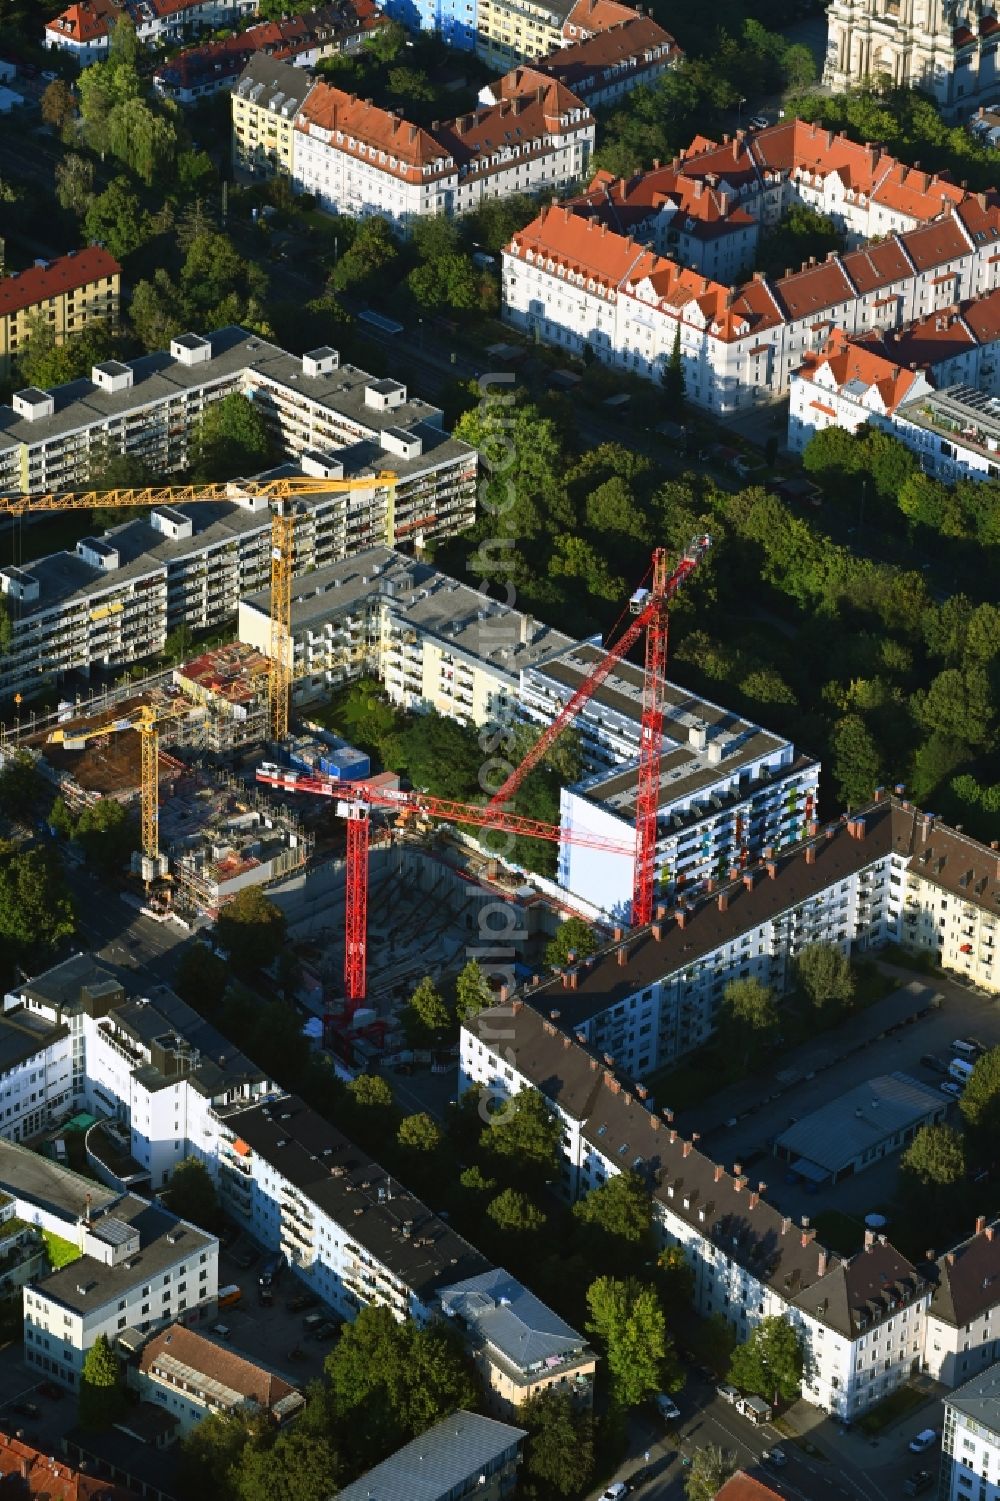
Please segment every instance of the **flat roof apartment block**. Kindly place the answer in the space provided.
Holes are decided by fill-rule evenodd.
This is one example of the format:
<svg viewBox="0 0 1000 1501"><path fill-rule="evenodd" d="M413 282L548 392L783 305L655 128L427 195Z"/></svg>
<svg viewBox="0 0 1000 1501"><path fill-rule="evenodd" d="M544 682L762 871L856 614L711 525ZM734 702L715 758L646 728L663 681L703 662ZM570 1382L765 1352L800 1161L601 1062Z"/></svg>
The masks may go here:
<svg viewBox="0 0 1000 1501"><path fill-rule="evenodd" d="M184 334L171 341L171 351L95 368L92 377L43 393L17 393L12 408L0 408L0 493L19 494L85 487L95 454L133 452L165 476L185 467L190 442L210 404L236 391L254 401L277 445L311 477L372 479L371 488L308 497L297 505L296 570L326 565L363 548L400 539L418 546L427 538L464 529L474 517L477 453L443 430L440 411L395 382L388 401L380 382L325 347L297 358L236 327L203 337ZM167 633L183 624L195 629L215 627L234 617L239 597L266 584L270 566L269 513L247 485L233 484L231 501L154 508L148 519L128 522L103 535L15 570L0 568L0 586L12 614L12 643L0 667L0 692L36 692L55 675L140 659L161 649ZM391 489L376 479L387 468L397 476Z"/></svg>
<svg viewBox="0 0 1000 1501"><path fill-rule="evenodd" d="M526 1431L477 1414L461 1410L430 1429L337 1493L342 1501L459 1501L476 1496L481 1501L499 1501L511 1494L517 1479L520 1450Z"/></svg>

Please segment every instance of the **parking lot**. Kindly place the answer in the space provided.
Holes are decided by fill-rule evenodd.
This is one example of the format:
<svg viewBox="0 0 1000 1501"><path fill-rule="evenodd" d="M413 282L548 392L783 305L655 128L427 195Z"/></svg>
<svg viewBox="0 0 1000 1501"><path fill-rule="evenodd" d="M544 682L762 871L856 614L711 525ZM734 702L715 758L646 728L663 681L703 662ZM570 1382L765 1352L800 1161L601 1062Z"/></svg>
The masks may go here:
<svg viewBox="0 0 1000 1501"><path fill-rule="evenodd" d="M947 1064L951 1041L970 1034L989 1045L1000 1045L1000 1009L994 999L982 996L947 978L922 980L890 968L913 999L901 1006L897 995L887 997L863 1015L783 1056L771 1071L705 1101L702 1107L679 1115L681 1130L693 1124L701 1131L707 1153L729 1167L739 1161L752 1180L767 1182L767 1199L784 1213L797 1218L828 1208L861 1215L877 1210L895 1191L899 1162L898 1152L835 1185L823 1185L817 1191L785 1182L786 1165L771 1155L771 1140L791 1124L872 1077L901 1071L936 1089L943 1076L921 1064L922 1055L937 1055ZM886 1019L883 1032L873 1036L863 1030L881 1015ZM896 1019L917 1011L923 1013L906 1022Z"/></svg>
<svg viewBox="0 0 1000 1501"><path fill-rule="evenodd" d="M225 1341L232 1349L282 1374L292 1383L301 1387L321 1374L323 1362L334 1341L329 1338L317 1340L304 1328L304 1318L330 1312L319 1304L301 1311L291 1312L287 1304L305 1291L305 1284L288 1269L282 1273L274 1289L273 1304L261 1306L258 1280L263 1254L248 1268L239 1267L234 1256L250 1246L245 1238L229 1251L221 1252L219 1277L220 1287L237 1284L243 1292L239 1303L220 1309L217 1320L203 1331L213 1337L213 1329L220 1325L229 1331Z"/></svg>

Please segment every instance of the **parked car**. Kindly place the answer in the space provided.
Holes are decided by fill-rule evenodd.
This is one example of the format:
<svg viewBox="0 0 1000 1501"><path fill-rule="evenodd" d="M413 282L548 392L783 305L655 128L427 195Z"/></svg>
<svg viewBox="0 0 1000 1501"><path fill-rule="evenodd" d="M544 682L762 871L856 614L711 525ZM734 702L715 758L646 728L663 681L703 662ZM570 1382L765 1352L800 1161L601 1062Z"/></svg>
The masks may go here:
<svg viewBox="0 0 1000 1501"><path fill-rule="evenodd" d="M664 1393L657 1393L653 1400L659 1415L666 1421L674 1421L680 1418L680 1410L671 1397Z"/></svg>
<svg viewBox="0 0 1000 1501"><path fill-rule="evenodd" d="M305 1311L316 1306L319 1300L316 1294L306 1291L289 1299L286 1305L287 1311L293 1313Z"/></svg>
<svg viewBox="0 0 1000 1501"><path fill-rule="evenodd" d="M340 1325L332 1320L324 1320L312 1330L312 1338L319 1340L334 1340L339 1334Z"/></svg>
<svg viewBox="0 0 1000 1501"><path fill-rule="evenodd" d="M963 1092L962 1087L958 1084L951 1081L945 1081L939 1084L939 1090L954 1099L960 1099Z"/></svg>
<svg viewBox="0 0 1000 1501"><path fill-rule="evenodd" d="M61 1400L66 1394L64 1390L58 1384L48 1381L42 1381L35 1389L38 1394L50 1400Z"/></svg>
<svg viewBox="0 0 1000 1501"><path fill-rule="evenodd" d="M934 1055L926 1054L921 1056L920 1061L921 1065L933 1071L942 1075L947 1075L948 1071L948 1063Z"/></svg>
<svg viewBox="0 0 1000 1501"><path fill-rule="evenodd" d="M12 1411L16 1414L31 1418L38 1418L40 1415L40 1409L36 1403L27 1400L23 1400L12 1404Z"/></svg>
<svg viewBox="0 0 1000 1501"><path fill-rule="evenodd" d="M608 1486L599 1501L620 1501L629 1494L629 1487L624 1481L617 1481Z"/></svg>
<svg viewBox="0 0 1000 1501"><path fill-rule="evenodd" d="M769 123L766 116L759 114L750 118L749 125L752 129L761 130L766 129Z"/></svg>
<svg viewBox="0 0 1000 1501"><path fill-rule="evenodd" d="M932 1448L938 1442L938 1432L932 1428L923 1429L909 1441L909 1450L913 1453L922 1453Z"/></svg>
<svg viewBox="0 0 1000 1501"><path fill-rule="evenodd" d="M210 1332L220 1339L227 1340L231 1337L231 1328L223 1323L217 1323L211 1327Z"/></svg>
<svg viewBox="0 0 1000 1501"><path fill-rule="evenodd" d="M716 1392L719 1397L727 1403L734 1406L738 1401L740 1396L738 1389L729 1384L724 1383L716 1386Z"/></svg>
<svg viewBox="0 0 1000 1501"><path fill-rule="evenodd" d="M928 1470L919 1470L910 1475L903 1484L903 1493L908 1496L915 1496L921 1494L932 1486L935 1478L933 1472Z"/></svg>
<svg viewBox="0 0 1000 1501"><path fill-rule="evenodd" d="M273 1290L270 1284L266 1285L261 1284L258 1289L258 1304L262 1307L272 1307L274 1303L274 1297Z"/></svg>
<svg viewBox="0 0 1000 1501"><path fill-rule="evenodd" d="M779 1468L785 1466L787 1462L787 1457L784 1451L779 1447L763 1451L761 1457L763 1462Z"/></svg>

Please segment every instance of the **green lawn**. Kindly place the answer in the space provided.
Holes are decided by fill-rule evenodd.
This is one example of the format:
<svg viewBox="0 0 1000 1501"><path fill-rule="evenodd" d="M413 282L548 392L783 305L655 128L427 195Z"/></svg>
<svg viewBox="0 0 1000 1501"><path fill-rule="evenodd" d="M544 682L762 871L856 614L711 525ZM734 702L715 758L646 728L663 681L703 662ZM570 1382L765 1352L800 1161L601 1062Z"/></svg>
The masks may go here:
<svg viewBox="0 0 1000 1501"><path fill-rule="evenodd" d="M55 1271L79 1258L82 1253L76 1245L53 1233L43 1229L41 1233L52 1266Z"/></svg>

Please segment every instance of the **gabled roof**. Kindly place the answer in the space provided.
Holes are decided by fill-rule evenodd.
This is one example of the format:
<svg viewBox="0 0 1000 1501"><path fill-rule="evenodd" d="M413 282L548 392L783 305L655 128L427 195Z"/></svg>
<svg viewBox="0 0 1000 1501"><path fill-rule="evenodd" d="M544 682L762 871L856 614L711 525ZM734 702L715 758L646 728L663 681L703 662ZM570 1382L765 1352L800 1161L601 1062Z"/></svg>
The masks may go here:
<svg viewBox="0 0 1000 1501"><path fill-rule="evenodd" d="M797 1307L852 1340L870 1327L885 1320L898 1308L906 1307L927 1290L926 1277L881 1236L876 1238L869 1235L869 1244L848 1261L836 1264L808 1290L802 1290L792 1300Z"/></svg>
<svg viewBox="0 0 1000 1501"><path fill-rule="evenodd" d="M20 1497L27 1496L36 1501L132 1501L133 1493L114 1484L105 1477L81 1472L60 1459L54 1458L36 1449L23 1439L0 1432L0 1474L3 1478L5 1494Z"/></svg>
<svg viewBox="0 0 1000 1501"><path fill-rule="evenodd" d="M852 383L866 389L875 387L887 412L892 412L906 398L919 378L917 374L862 342L852 340L840 330L835 330L821 353L809 355L797 373L800 378L812 380L820 368L828 368L839 390Z"/></svg>
<svg viewBox="0 0 1000 1501"><path fill-rule="evenodd" d="M1000 1301L1000 1223L980 1221L974 1235L937 1259L929 1273L935 1283L931 1306L932 1315L953 1326L963 1327L981 1314L997 1306Z"/></svg>
<svg viewBox="0 0 1000 1501"><path fill-rule="evenodd" d="M805 318L814 313L820 314L830 308L854 300L855 292L838 257L834 256L824 262L808 267L776 280L773 286L776 296L788 318L794 320Z"/></svg>
<svg viewBox="0 0 1000 1501"><path fill-rule="evenodd" d="M966 256L970 248L968 240L953 217L949 216L907 231L901 238L907 253L912 260L918 271L925 271Z"/></svg>
<svg viewBox="0 0 1000 1501"><path fill-rule="evenodd" d="M373 0L333 0L313 10L262 23L216 41L188 48L157 68L154 77L177 87L193 87L209 78L229 77L240 71L248 58L259 52L280 60L290 59L334 36L377 28L385 22Z"/></svg>
<svg viewBox="0 0 1000 1501"><path fill-rule="evenodd" d="M563 25L563 35L570 38L599 33L626 23L636 18L638 12L616 0L576 0Z"/></svg>
<svg viewBox="0 0 1000 1501"><path fill-rule="evenodd" d="M446 172L445 162L449 152L431 133L391 112L324 82L319 82L302 104L296 120L296 129L307 132L314 126L322 131L342 133L343 139L336 143L339 150L361 157L373 151L385 153L386 161L378 163L383 170L411 181L422 181L424 167Z"/></svg>
<svg viewBox="0 0 1000 1501"><path fill-rule="evenodd" d="M606 226L582 219L568 208L553 204L546 206L538 217L513 237L507 252L523 259L550 260L562 271L592 279L608 291L613 291L640 260L650 254L643 246L608 230Z"/></svg>
<svg viewBox="0 0 1000 1501"><path fill-rule="evenodd" d="M471 113L432 126L432 135L442 155L449 156L467 171L488 170L495 164L508 169L512 150L524 158L527 151L543 153L551 151L551 136L574 132L593 122L588 107L563 84L532 67L522 66L511 71L489 89L493 102L479 107Z"/></svg>
<svg viewBox="0 0 1000 1501"><path fill-rule="evenodd" d="M110 24L118 19L122 13L122 7L113 0L77 0L58 15L46 23L46 30L81 44L92 43L108 36Z"/></svg>
<svg viewBox="0 0 1000 1501"><path fill-rule="evenodd" d="M716 1494L716 1501L781 1501L782 1493L776 1491L757 1478L749 1475L744 1470L737 1470Z"/></svg>
<svg viewBox="0 0 1000 1501"><path fill-rule="evenodd" d="M121 275L121 266L109 252L97 246L90 246L84 249L23 271L9 275L0 280L0 317L29 308L47 299L84 286L95 281Z"/></svg>
<svg viewBox="0 0 1000 1501"><path fill-rule="evenodd" d="M274 1373L190 1329L176 1323L159 1332L143 1346L139 1361L139 1370L146 1376L160 1374L169 1379L183 1380L194 1390L207 1390L221 1396L217 1389L224 1388L234 1406L241 1400L255 1403L268 1413L297 1393L296 1389ZM209 1387L199 1386L199 1381L210 1383Z"/></svg>
<svg viewBox="0 0 1000 1501"><path fill-rule="evenodd" d="M598 88L608 71L613 75L631 64L637 73L647 68L661 69L669 65L682 55L676 41L650 16L633 15L610 28L569 43L535 62L534 66L574 88L584 85Z"/></svg>
<svg viewBox="0 0 1000 1501"><path fill-rule="evenodd" d="M518 1280L500 1267L442 1289L440 1295L441 1306L446 1316L459 1319L475 1334L498 1351L517 1368L524 1370L544 1362L558 1362L567 1355L584 1349L586 1341Z"/></svg>

